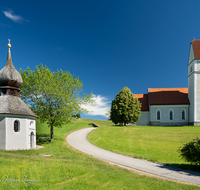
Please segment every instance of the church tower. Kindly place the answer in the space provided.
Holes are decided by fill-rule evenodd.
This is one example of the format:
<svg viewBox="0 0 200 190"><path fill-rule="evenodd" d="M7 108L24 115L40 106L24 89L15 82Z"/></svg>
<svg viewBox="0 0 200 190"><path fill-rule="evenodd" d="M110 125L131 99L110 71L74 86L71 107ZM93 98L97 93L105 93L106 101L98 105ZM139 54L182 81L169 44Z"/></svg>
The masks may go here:
<svg viewBox="0 0 200 190"><path fill-rule="evenodd" d="M36 148L36 121L35 121L38 116L32 112L30 108L21 100L19 87L21 86L22 82L22 78L19 72L15 68L12 62L10 48L12 47L9 40L8 46L8 50L7 61L4 67L0 72L0 149L7 150L22 150L27 149Z"/></svg>
<svg viewBox="0 0 200 190"><path fill-rule="evenodd" d="M188 97L190 102L189 113L189 125L200 125L200 40L193 40L190 45L189 59L188 64Z"/></svg>

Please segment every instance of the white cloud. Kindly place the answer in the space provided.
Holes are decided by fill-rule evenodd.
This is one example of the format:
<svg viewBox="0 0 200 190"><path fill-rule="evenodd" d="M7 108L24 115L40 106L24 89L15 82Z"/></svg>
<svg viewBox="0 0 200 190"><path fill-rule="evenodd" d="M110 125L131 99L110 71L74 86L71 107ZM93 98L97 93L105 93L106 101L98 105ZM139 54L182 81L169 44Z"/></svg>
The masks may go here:
<svg viewBox="0 0 200 190"><path fill-rule="evenodd" d="M11 10L7 11L3 11L3 12L7 18L8 18L15 22L20 22L26 19L24 19L24 18L18 15L15 15L13 11Z"/></svg>
<svg viewBox="0 0 200 190"><path fill-rule="evenodd" d="M82 109L83 108L88 110L90 115L99 115L106 116L105 114L107 113L110 108L110 105L111 101L108 101L108 99L104 97L103 97L100 95L93 95L93 99L95 100L96 104L95 106L86 105L82 105Z"/></svg>

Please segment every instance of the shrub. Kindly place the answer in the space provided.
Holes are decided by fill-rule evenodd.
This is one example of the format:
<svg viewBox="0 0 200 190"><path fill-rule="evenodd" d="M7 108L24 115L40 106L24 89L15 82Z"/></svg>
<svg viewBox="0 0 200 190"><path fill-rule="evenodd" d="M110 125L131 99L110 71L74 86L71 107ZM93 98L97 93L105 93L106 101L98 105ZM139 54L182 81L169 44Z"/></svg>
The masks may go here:
<svg viewBox="0 0 200 190"><path fill-rule="evenodd" d="M78 112L76 115L77 118L81 118L80 114Z"/></svg>
<svg viewBox="0 0 200 190"><path fill-rule="evenodd" d="M200 139L197 137L196 139L192 139L194 140L183 145L183 147L180 147L178 151L179 152L180 152L182 158L183 158L187 161L193 163L195 163L197 165L199 164L200 166Z"/></svg>

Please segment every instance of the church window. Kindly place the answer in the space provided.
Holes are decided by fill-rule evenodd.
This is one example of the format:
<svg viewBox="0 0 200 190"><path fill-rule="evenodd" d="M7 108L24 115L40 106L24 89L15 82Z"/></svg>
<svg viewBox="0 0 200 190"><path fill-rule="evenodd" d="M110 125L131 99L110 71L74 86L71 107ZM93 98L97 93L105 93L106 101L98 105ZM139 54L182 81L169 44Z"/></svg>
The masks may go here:
<svg viewBox="0 0 200 190"><path fill-rule="evenodd" d="M173 111L171 109L169 115L170 116L170 120L173 120Z"/></svg>
<svg viewBox="0 0 200 190"><path fill-rule="evenodd" d="M185 120L185 110L182 110L182 120Z"/></svg>
<svg viewBox="0 0 200 190"><path fill-rule="evenodd" d="M19 132L20 126L19 125L19 121L15 120L14 123L14 130L15 132Z"/></svg>
<svg viewBox="0 0 200 190"><path fill-rule="evenodd" d="M192 71L192 65L190 68L190 74Z"/></svg>
<svg viewBox="0 0 200 190"><path fill-rule="evenodd" d="M157 113L157 120L160 120L160 110L158 110Z"/></svg>

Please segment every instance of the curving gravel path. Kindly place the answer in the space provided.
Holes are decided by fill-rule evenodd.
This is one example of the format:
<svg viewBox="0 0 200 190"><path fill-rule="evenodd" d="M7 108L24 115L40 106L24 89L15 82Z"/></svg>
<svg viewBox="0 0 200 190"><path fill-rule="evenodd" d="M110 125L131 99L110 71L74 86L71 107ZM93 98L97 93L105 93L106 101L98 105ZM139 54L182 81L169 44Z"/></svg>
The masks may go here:
<svg viewBox="0 0 200 190"><path fill-rule="evenodd" d="M200 185L200 172L196 172L185 170L178 168L161 164L155 163L140 159L138 159L131 157L115 153L99 148L91 144L87 139L87 135L88 133L97 128L86 128L79 130L72 133L67 137L67 142L73 147L85 153L104 160L121 165L126 167L135 169L144 172L170 179L198 185L199 187Z"/></svg>

